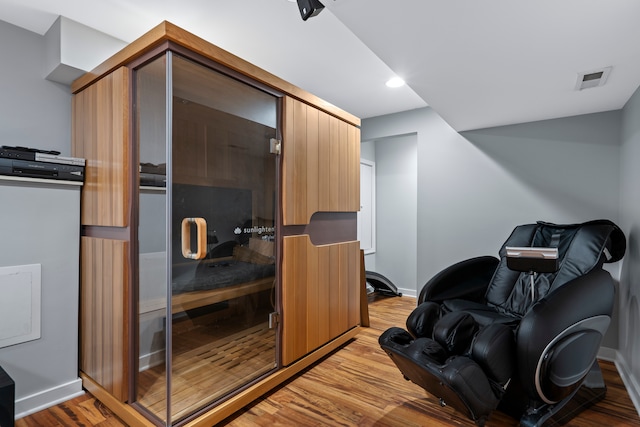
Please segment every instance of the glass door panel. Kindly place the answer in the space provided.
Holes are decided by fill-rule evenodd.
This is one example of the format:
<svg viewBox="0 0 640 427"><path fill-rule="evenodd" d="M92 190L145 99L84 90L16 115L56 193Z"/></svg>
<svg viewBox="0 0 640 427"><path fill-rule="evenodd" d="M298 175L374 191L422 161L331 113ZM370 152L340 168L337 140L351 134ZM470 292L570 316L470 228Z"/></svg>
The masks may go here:
<svg viewBox="0 0 640 427"><path fill-rule="evenodd" d="M165 147L170 161L167 168L166 193L149 188L140 191L140 304L142 308L148 291L143 292L143 256L153 259L153 247L144 252L152 240L147 230L153 227L164 230L165 253L156 255L156 274L165 266L164 292L165 296L163 335L159 323L149 329L141 310L139 322L140 361L146 351L156 355L157 365L139 363L137 402L165 423L172 424L229 395L276 368L276 331L269 327L269 315L276 310L275 218L276 200L276 158L270 151L270 140L277 135L277 98L243 82L174 54L169 54L166 74L170 84L162 90L168 101L152 106L155 116L141 110L154 96L142 93L151 86L147 80L160 74L161 66L151 62L137 73L139 120L151 120L150 127L164 127L171 140ZM143 148L143 143L154 147L167 139L157 132L147 139L145 124L139 123L139 132L141 168L164 167L154 148ZM168 120L161 120L161 104L166 106ZM156 204L147 201L145 190L155 195ZM164 215L164 221L150 220ZM162 196L166 205L160 207ZM152 179L141 173L141 178Z"/></svg>
<svg viewBox="0 0 640 427"><path fill-rule="evenodd" d="M167 192L167 150L168 144L166 127L168 111L167 104L167 56L162 56L136 71L136 97L135 124L140 164L139 168L138 233L138 339L137 369L135 381L136 402L166 426L168 418L168 386L167 367L170 355L166 352L168 284L169 260L167 254L169 202Z"/></svg>
<svg viewBox="0 0 640 427"><path fill-rule="evenodd" d="M276 364L276 333L269 326L269 314L275 311L275 155L270 153L270 140L276 137L277 98L216 71L174 55L172 72L173 96L172 153L173 157L172 244L172 350L171 395L173 420L179 419L212 402L221 399L275 368ZM191 218L198 218L189 227L183 224Z"/></svg>

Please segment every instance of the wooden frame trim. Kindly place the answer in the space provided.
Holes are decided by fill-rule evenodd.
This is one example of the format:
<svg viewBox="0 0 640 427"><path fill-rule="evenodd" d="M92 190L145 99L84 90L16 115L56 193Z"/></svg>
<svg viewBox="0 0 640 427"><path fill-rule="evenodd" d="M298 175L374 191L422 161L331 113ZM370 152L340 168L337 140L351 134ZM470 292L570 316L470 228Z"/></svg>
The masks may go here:
<svg viewBox="0 0 640 427"><path fill-rule="evenodd" d="M172 313L174 314L197 308L216 303L239 297L252 294L273 288L274 286L275 277L269 277L264 279L260 279L228 287L206 290L190 291L172 296Z"/></svg>
<svg viewBox="0 0 640 427"><path fill-rule="evenodd" d="M155 426L139 412L131 406L125 403L121 402L96 382L87 375L81 371L80 376L83 388L85 389L116 414L123 422L132 427L138 427Z"/></svg>
<svg viewBox="0 0 640 427"><path fill-rule="evenodd" d="M166 41L175 43L240 73L246 75L259 82L276 89L308 104L313 105L332 115L359 127L362 122L357 117L286 81L246 61L167 21L164 21L89 72L75 80L71 86L72 93L77 93L91 84L119 67L127 64Z"/></svg>

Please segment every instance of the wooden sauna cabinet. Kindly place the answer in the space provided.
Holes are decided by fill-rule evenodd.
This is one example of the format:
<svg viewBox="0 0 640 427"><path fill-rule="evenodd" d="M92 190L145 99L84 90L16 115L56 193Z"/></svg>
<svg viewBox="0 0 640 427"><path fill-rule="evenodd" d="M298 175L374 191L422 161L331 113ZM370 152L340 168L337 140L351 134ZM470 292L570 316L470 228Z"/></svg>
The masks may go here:
<svg viewBox="0 0 640 427"><path fill-rule="evenodd" d="M130 425L214 425L355 337L360 325L360 251L356 240L356 212L359 210L360 119L165 21L72 84L72 155L87 159L85 182L81 200L80 371L84 386ZM264 216L274 215L275 280L259 279L224 291L203 291L172 299L172 307L161 299L144 301L140 287L142 197L155 197L170 199L168 188L143 189L139 177L143 162L139 140L142 126L147 137L188 142L185 149L175 150L171 160L172 178L166 177L174 194L181 186L206 186L245 193L253 210L252 244ZM141 408L139 387L153 387L158 385L144 381L140 331L143 307L156 304L155 309L163 313L165 323L187 331L195 322L177 324L169 321L178 314L223 304L225 309L235 305L228 301L250 301L246 295L270 293L274 308L269 329L263 334L275 336L276 350L272 369L208 403L174 410L178 393L156 414L149 415L151 405ZM140 124L144 101L136 101L136 91L140 90L136 72L168 51L187 59L183 61L194 70L189 77L198 81L203 93L190 95L192 100L181 102L177 88L171 101L176 106L170 132L160 119L156 125ZM235 81L255 87L272 95L277 106L277 130L243 121L249 125L234 125L235 118L216 112L206 102L193 102L193 96L207 98L209 67ZM245 141L264 132L265 137L274 137L270 148L274 161L263 161L258 168L246 168L247 159L266 154ZM168 369L167 379L179 372L177 355L153 369ZM253 360L252 345L247 345L247 360ZM164 338L168 342L177 340L170 330ZM195 394L195 386L181 394ZM233 334L226 341L239 343ZM228 145L217 147L222 138ZM275 181L263 177L276 176Z"/></svg>

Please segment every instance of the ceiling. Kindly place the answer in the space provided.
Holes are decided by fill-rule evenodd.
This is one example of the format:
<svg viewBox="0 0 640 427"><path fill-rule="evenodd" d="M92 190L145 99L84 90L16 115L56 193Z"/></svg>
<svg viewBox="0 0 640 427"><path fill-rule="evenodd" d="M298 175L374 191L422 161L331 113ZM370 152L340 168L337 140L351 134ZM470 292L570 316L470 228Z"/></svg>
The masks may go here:
<svg viewBox="0 0 640 427"><path fill-rule="evenodd" d="M59 15L81 23L127 42L132 41L162 21L167 20L362 118L367 118L431 105L454 129L459 131L620 109L640 84L640 5L637 0L542 0L523 2L509 0L322 0L326 7L320 14L305 21L300 18L296 3L288 0L0 0L0 19L39 34L45 34ZM612 68L605 86L575 91L578 73L595 71L608 65ZM404 78L408 85L395 89L386 88L385 81L396 75Z"/></svg>

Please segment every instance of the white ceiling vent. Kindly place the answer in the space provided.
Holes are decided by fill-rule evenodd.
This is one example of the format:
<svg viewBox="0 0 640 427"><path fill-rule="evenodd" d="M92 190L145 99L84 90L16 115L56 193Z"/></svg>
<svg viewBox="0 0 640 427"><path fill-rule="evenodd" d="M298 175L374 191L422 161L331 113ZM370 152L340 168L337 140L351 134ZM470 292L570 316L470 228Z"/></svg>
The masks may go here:
<svg viewBox="0 0 640 427"><path fill-rule="evenodd" d="M604 85L612 68L611 66L600 69L582 73L578 73L578 76L575 89L580 90L596 87Z"/></svg>

